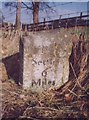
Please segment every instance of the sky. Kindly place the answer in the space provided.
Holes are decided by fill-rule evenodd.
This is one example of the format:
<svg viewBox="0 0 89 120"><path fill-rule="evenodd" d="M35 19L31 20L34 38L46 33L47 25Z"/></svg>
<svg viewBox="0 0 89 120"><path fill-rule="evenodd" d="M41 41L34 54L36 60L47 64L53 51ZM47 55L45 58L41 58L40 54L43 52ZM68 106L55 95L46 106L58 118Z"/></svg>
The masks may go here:
<svg viewBox="0 0 89 120"><path fill-rule="evenodd" d="M88 2L88 0L43 0L45 2ZM16 2L18 0L0 0L2 2ZM24 2L28 2L32 0L30 0L21 0ZM38 0L33 0L36 1ZM40 0L40 1L41 1L41 0Z"/></svg>
<svg viewBox="0 0 89 120"><path fill-rule="evenodd" d="M60 15L62 15L62 18L74 16L78 15L77 16L81 13L79 13L77 12L87 11L87 0L70 0L69 2L69 0L65 2L57 2L58 0L46 0L50 2L49 5L52 7L53 11L47 8L46 10L44 9L41 11L39 13L40 22L41 22L45 19L43 18L46 18L46 20L51 20L60 18ZM4 21L8 22L15 23L16 10L15 8L11 9L9 8L11 7L5 7L4 3L6 0L0 0L2 1L1 3L3 4L0 4L0 7L4 17L5 17ZM33 22L33 20L32 11L24 9L22 9L22 14L21 19L22 17L22 23L26 23L28 24ZM8 0L6 1L10 1L10 2L13 0ZM61 1L66 1L64 0L59 0ZM82 13L85 14L86 14L86 12ZM69 14L72 13L74 14Z"/></svg>

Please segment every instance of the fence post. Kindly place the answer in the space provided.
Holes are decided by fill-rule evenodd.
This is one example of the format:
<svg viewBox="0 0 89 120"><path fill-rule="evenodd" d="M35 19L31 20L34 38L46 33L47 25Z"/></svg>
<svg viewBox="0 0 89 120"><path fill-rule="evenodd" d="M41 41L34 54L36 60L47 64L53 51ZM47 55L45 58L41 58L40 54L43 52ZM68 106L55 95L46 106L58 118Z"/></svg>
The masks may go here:
<svg viewBox="0 0 89 120"><path fill-rule="evenodd" d="M80 14L80 21L82 18L82 11Z"/></svg>
<svg viewBox="0 0 89 120"><path fill-rule="evenodd" d="M21 31L22 29L22 22L21 24Z"/></svg>
<svg viewBox="0 0 89 120"><path fill-rule="evenodd" d="M45 29L45 19L44 17L44 22L43 26Z"/></svg>
<svg viewBox="0 0 89 120"><path fill-rule="evenodd" d="M59 20L59 29L61 26L61 19L62 15L60 15Z"/></svg>
<svg viewBox="0 0 89 120"><path fill-rule="evenodd" d="M54 29L54 19L52 22L52 29Z"/></svg>
<svg viewBox="0 0 89 120"><path fill-rule="evenodd" d="M27 30L27 25L25 25L25 33Z"/></svg>
<svg viewBox="0 0 89 120"><path fill-rule="evenodd" d="M9 36L11 32L11 24L12 23L8 22L8 27L7 25L8 29L7 27L8 31Z"/></svg>

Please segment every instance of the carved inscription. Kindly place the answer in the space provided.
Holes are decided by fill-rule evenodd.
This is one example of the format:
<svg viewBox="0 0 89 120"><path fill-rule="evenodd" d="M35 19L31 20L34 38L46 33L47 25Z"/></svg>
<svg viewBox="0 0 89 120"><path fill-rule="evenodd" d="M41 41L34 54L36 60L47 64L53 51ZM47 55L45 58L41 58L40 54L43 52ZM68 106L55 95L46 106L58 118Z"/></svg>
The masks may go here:
<svg viewBox="0 0 89 120"><path fill-rule="evenodd" d="M43 65L47 67L43 70L42 70L40 74L41 74L41 79L36 80L32 80L32 84L31 85L32 87L37 86L42 86L44 89L44 86L48 85L49 86L54 86L55 84L55 80L51 81L53 80L48 80L47 77L48 73L49 75L48 70L51 69L51 66L54 65L55 61L51 59L44 60L40 61L42 60L38 61L34 59L32 59L32 65L37 66L35 65L42 66ZM48 63L49 67L47 65Z"/></svg>
<svg viewBox="0 0 89 120"><path fill-rule="evenodd" d="M43 65L41 64L45 65L50 64L50 65L54 65L55 61L55 60L50 59L39 61L34 60L36 59L32 59L32 64L35 65Z"/></svg>
<svg viewBox="0 0 89 120"><path fill-rule="evenodd" d="M32 84L31 85L32 87L37 86L42 86L43 89L45 87L43 86L49 85L50 86L54 86L55 85L55 81L47 81L47 79L43 79L45 80L43 81L40 79L37 80L39 81L32 80Z"/></svg>

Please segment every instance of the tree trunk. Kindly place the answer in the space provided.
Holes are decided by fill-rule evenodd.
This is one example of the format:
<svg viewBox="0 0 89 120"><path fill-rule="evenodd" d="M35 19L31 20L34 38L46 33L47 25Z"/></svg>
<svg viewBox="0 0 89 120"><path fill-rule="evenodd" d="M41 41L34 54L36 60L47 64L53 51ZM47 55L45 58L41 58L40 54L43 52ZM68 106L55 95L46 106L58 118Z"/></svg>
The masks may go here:
<svg viewBox="0 0 89 120"><path fill-rule="evenodd" d="M32 3L33 5L33 21L34 25L37 25L39 22L39 6L40 2L36 2Z"/></svg>
<svg viewBox="0 0 89 120"><path fill-rule="evenodd" d="M21 0L18 0L17 8L16 13L16 29L19 30L21 29Z"/></svg>

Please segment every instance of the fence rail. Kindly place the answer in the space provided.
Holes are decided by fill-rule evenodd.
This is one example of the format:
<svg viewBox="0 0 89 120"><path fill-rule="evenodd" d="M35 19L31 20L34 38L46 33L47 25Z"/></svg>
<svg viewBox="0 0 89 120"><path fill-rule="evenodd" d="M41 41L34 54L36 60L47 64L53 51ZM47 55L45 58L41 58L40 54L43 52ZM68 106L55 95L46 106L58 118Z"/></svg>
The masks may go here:
<svg viewBox="0 0 89 120"><path fill-rule="evenodd" d="M22 24L21 26L21 30L24 31L37 31L49 29L65 28L68 28L78 26L89 26L89 15L82 15L82 13L79 14L81 15L74 17L66 18L62 18L62 20L60 16L60 19L53 20L49 21L45 21L45 20L44 18L44 22L41 22L37 24ZM2 27L2 29L9 30L15 30L16 28L16 26L10 23L3 23L0 27Z"/></svg>

